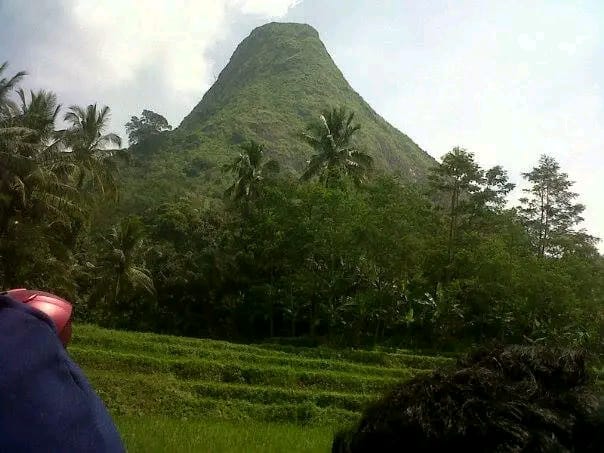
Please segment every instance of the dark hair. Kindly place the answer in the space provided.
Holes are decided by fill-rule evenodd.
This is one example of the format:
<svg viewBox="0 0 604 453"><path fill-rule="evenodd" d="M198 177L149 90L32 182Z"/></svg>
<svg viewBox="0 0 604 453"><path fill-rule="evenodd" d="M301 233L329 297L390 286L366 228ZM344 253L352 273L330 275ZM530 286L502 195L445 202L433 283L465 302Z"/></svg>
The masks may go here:
<svg viewBox="0 0 604 453"><path fill-rule="evenodd" d="M441 370L428 375L420 376L397 386L382 399L367 408L356 427L336 434L332 448L332 452L345 453L404 451L488 451L492 452L547 451L604 451L604 416L602 402L597 399L589 378L584 352L523 346L499 346L494 348L479 350L460 360L455 368Z"/></svg>

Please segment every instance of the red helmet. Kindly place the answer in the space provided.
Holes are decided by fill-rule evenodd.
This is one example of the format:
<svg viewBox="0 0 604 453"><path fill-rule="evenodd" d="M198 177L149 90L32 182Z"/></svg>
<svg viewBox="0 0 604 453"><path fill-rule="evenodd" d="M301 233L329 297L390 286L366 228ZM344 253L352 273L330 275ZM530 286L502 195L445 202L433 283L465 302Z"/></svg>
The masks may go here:
<svg viewBox="0 0 604 453"><path fill-rule="evenodd" d="M71 338L71 318L73 309L71 304L67 301L57 296L50 293L40 291L24 289L13 289L6 292L8 296L17 301L22 302L45 313L53 322L59 335L59 337L64 346L67 346Z"/></svg>

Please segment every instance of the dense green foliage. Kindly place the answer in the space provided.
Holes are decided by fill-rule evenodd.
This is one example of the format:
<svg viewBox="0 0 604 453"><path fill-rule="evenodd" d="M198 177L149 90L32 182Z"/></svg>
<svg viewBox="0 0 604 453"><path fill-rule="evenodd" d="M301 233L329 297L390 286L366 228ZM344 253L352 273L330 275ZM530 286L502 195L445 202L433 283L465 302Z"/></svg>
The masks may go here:
<svg viewBox="0 0 604 453"><path fill-rule="evenodd" d="M243 41L213 87L174 132L162 116L147 110L127 123L131 148L119 149L121 138L107 131L109 109L95 104L63 110L52 92L25 92L18 87L25 74L7 75L7 65L0 65L0 287L34 287L57 293L75 302L76 319L112 327L188 336L271 343L244 346L222 341L111 331L79 323L70 353L83 367L114 415L119 417L133 450L148 450L153 438L142 424L163 425L169 419L222 419L207 428L231 433L227 421L253 421L260 428L267 422L325 425L308 442L309 452L326 445L333 426L356 420L367 403L392 385L453 362L447 357L412 353L398 348L456 351L478 342L584 345L597 354L604 352L604 259L595 246L598 241L580 228L582 205L576 203L571 181L552 157L545 156L523 175L528 185L520 205L512 208L508 195L513 188L503 167L481 168L470 151L456 147L436 163L407 137L387 124L348 86L312 27L288 24L270 24L255 30ZM259 444L258 451L280 451L284 445L301 444L302 433L286 424L267 429L284 443ZM216 434L215 450L246 447L246 442L225 445L223 434ZM182 431L200 429L194 420ZM373 350L329 348L371 346ZM58 119L63 117L66 127L59 130Z"/></svg>
<svg viewBox="0 0 604 453"><path fill-rule="evenodd" d="M241 146L242 152L237 156L231 164L227 164L223 167L223 171L234 173L234 181L227 189L225 194L237 201L243 201L250 202L257 198L261 193L263 181L266 177L279 172L279 164L274 160L263 162L264 150L264 145L252 141Z"/></svg>
<svg viewBox="0 0 604 453"><path fill-rule="evenodd" d="M373 163L373 158L367 154L357 149L354 142L354 134L361 129L360 124L354 124L354 112L350 112L341 107L323 111L318 121L312 121L302 135L302 139L310 145L315 152L308 162L307 168L302 175L302 180L308 180L316 176L328 187L343 176L349 176L355 183L359 184L365 181Z"/></svg>
<svg viewBox="0 0 604 453"><path fill-rule="evenodd" d="M148 165L160 174L172 179L172 169L160 166L164 160L177 159L182 172L188 172L191 161L198 160L211 167L223 164L238 152L237 146L249 140L268 144L268 158L276 158L283 167L301 173L312 150L297 138L311 119L318 119L318 113L329 106L343 106L354 112L364 131L358 141L359 149L372 154L377 168L404 176L406 180L419 180L433 164L434 160L410 139L386 122L352 89L329 55L316 30L307 25L272 23L255 29L238 47L212 87L206 92L201 101L174 131L142 150L144 154L155 153ZM191 184L204 184L190 176ZM184 161L178 158L184 153L188 156Z"/></svg>
<svg viewBox="0 0 604 453"><path fill-rule="evenodd" d="M301 433L287 423L312 424L318 438L307 439L308 451L326 447L332 427L356 420L366 404L391 386L452 362L441 355L419 355L398 348L453 351L486 342L581 345L600 355L604 350L604 259L596 247L597 240L579 227L584 207L577 203L572 183L553 158L543 155L535 167L523 174L528 186L519 206L512 207L508 195L513 188L503 167L481 168L470 151L456 147L437 163L377 115L348 85L311 27L273 23L255 30L239 47L214 86L174 132L162 116L147 110L127 123L131 148L119 149L121 138L107 131L109 108L95 104L63 110L53 92L27 92L19 88L25 73L7 75L7 64L0 65L0 287L34 287L60 294L76 303L76 319L112 327L198 337L271 343L244 346L222 341L110 331L78 323L71 352L124 428L131 449L150 450L149 427L195 418L181 429L198 432L198 420L221 419L207 426L208 437L216 426L215 450L258 446L260 452L302 445ZM229 422L246 420L268 429L278 440L266 446L249 431L250 440L224 444ZM326 348L371 346L374 350ZM67 127L60 129L56 121L62 117Z"/></svg>
<svg viewBox="0 0 604 453"><path fill-rule="evenodd" d="M190 335L248 339L277 336L306 336L311 345L321 342L358 345L385 342L425 347L454 348L491 339L513 342L531 341L589 345L601 348L603 261L589 236L568 228L560 231L559 253L543 256L534 242L533 229L527 227L525 213L506 208L506 196L512 187L503 168L481 169L470 152L456 148L433 170L427 191L378 174L360 186L341 172L327 185L322 181L301 183L287 174L263 179L261 153L251 160L246 147L230 168L234 170L232 190L240 186L237 203L191 193L140 212L148 234L147 264L157 288L156 305L134 298L113 316L112 324Z"/></svg>
<svg viewBox="0 0 604 453"><path fill-rule="evenodd" d="M521 199L522 206L520 210L525 224L532 238L533 245L538 252L540 256L564 254L569 248L569 233L575 225L579 224L584 219L579 215L586 209L583 205L574 202L578 195L570 190L572 182L568 180L568 175L560 171L559 165L553 158L543 155L539 161L539 165L530 172L522 174L531 183L531 187L524 190L529 196ZM576 242L580 244L585 241L589 242L593 240L583 232L575 232L571 242Z"/></svg>
<svg viewBox="0 0 604 453"><path fill-rule="evenodd" d="M85 107L71 106L63 118L69 127L64 130L56 130L55 123L60 111L55 95L46 91L30 92L29 99L23 90L16 90L18 101L12 95L16 84L23 76L22 72L13 77L0 79L0 287L29 285L57 289L66 294L72 294L77 285L75 270L82 262L77 259L82 235L85 231L99 194L111 195L115 192L117 156L125 153L107 149L107 145L121 143L117 135L105 132L109 111L108 107L98 108L96 104ZM6 71L5 64L0 67L0 71Z"/></svg>
<svg viewBox="0 0 604 453"><path fill-rule="evenodd" d="M391 174L403 160L383 172L387 147L377 144L382 126L389 130L348 87L334 89L346 83L310 27L273 24L255 30L240 46L215 85L175 132L155 132L127 150L109 149L121 143L119 137L106 131L109 108L72 106L64 116L68 128L58 131L54 122L61 112L54 94L42 91L29 96L16 88L23 74L0 79L0 287L31 286L56 292L75 301L79 319L111 326L185 335L247 340L282 336L309 344L360 345L379 344L453 350L486 341L581 344L603 351L604 261L595 246L596 240L578 228L582 206L575 203L571 183L552 157L543 156L536 167L525 174L528 195L518 208L509 208L507 196L513 186L503 168L481 169L471 152L455 147L439 164L413 161L413 152L403 146L408 166L401 179ZM288 80L293 98L251 88ZM290 111L277 122L264 124L263 102L275 103L275 111ZM312 155L304 170L281 151L299 148ZM239 153L234 155L220 125L238 130ZM197 128L206 130L189 143L183 136ZM420 184L409 181L413 172L427 175ZM217 160L199 150L216 146ZM317 109L292 114L292 105ZM321 91L331 86L329 93L350 94L349 100ZM259 103L254 108L241 104L252 97ZM219 159L226 172L214 171ZM287 164L281 170L271 156ZM288 127L286 136L280 134L282 124ZM342 105L326 109L334 100ZM266 144L254 140L264 136Z"/></svg>
<svg viewBox="0 0 604 453"><path fill-rule="evenodd" d="M130 145L135 145L143 142L161 133L172 129L165 117L155 112L145 109L142 112L141 117L132 116L130 121L126 125L126 131L128 135Z"/></svg>

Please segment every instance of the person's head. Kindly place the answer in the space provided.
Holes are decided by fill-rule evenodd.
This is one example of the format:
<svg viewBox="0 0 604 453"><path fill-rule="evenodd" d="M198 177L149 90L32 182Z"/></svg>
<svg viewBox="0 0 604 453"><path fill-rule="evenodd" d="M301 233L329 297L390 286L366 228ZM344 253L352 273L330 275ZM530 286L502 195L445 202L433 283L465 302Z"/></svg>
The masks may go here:
<svg viewBox="0 0 604 453"><path fill-rule="evenodd" d="M399 385L382 399L366 409L358 425L353 429L339 432L334 439L332 451L340 453L382 452L451 451L553 451L604 451L604 415L590 383L583 353L536 347L509 346L479 351L460 361L456 367L421 376Z"/></svg>

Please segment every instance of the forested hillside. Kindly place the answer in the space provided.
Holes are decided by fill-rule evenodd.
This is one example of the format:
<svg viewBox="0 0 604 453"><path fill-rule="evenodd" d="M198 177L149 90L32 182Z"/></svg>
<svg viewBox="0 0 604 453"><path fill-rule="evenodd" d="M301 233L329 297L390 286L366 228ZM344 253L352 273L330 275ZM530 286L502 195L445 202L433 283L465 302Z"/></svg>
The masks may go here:
<svg viewBox="0 0 604 453"><path fill-rule="evenodd" d="M201 191L214 196L222 191L220 167L238 153L239 146L251 139L265 144L267 156L278 161L283 171L298 175L302 173L312 150L298 139L308 121L317 117L322 108L342 106L354 111L364 130L357 138L359 148L370 152L378 169L407 181L422 181L435 161L408 137L393 127L377 114L348 83L329 55L316 30L305 24L270 23L257 28L238 46L227 65L199 103L173 131L139 141L133 150L139 158L136 166L127 172L126 178L132 187L124 196L128 209L136 209L149 201L139 193L152 193L153 200L164 200L167 194L172 196L185 190Z"/></svg>
<svg viewBox="0 0 604 453"><path fill-rule="evenodd" d="M378 168L392 173L405 175L408 180L416 180L425 175L428 168L434 164L433 159L406 136L387 123L351 88L329 55L316 30L307 25L272 23L255 29L236 49L230 61L203 99L183 121L177 130L185 134L200 133L220 140L229 145L236 145L251 139L266 143L271 155L287 166L301 173L310 151L295 139L308 121L326 106L343 106L354 111L364 127L364 134L357 140L360 148L371 150Z"/></svg>
<svg viewBox="0 0 604 453"><path fill-rule="evenodd" d="M437 163L373 112L343 79L312 28L303 25L272 24L256 29L240 46L212 89L174 132L162 116L148 110L128 123L129 149L107 127L110 110L100 105L61 107L52 92L19 90L27 79L3 65L0 76L0 287L43 288L75 301L77 318L107 326L192 336L244 340L280 337L282 342L362 346L378 344L454 350L478 342L548 343L589 346L593 351L603 351L604 260L596 248L597 240L581 228L583 206L577 203L572 183L553 157L543 156L523 176L528 187L518 205L510 208L508 194L513 187L503 167L480 168L471 150L455 147Z"/></svg>

